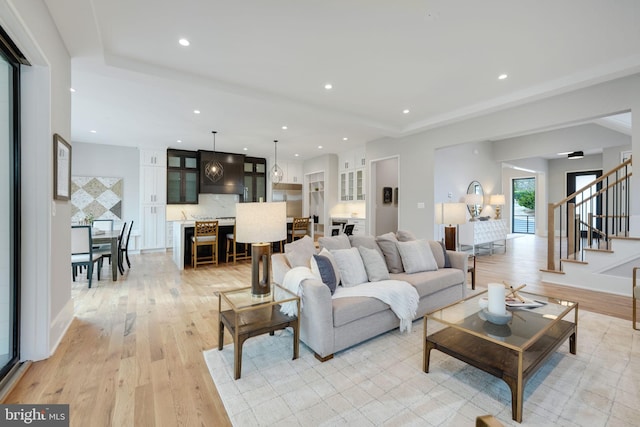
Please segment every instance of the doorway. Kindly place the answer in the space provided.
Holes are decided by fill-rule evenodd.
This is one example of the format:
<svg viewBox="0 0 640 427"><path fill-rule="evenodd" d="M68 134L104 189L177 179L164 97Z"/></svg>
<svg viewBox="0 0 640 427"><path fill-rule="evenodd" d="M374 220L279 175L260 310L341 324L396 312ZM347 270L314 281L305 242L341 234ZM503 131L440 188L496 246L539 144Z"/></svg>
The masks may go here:
<svg viewBox="0 0 640 427"><path fill-rule="evenodd" d="M586 238L588 233L589 226L597 230L602 230L602 221L601 217L602 211L601 196L599 195L591 200L588 199L602 188L602 183L600 182L588 188L582 193L571 199L568 203L576 203L576 213L580 218L580 234L581 238ZM602 170L592 170L590 171L568 172L566 182L567 187L566 191L568 196L585 187L602 176ZM593 214L592 222L589 224L589 217Z"/></svg>
<svg viewBox="0 0 640 427"><path fill-rule="evenodd" d="M401 192L399 189L399 158L393 157L371 161L370 186L371 193L370 202L370 225L371 229L369 233L373 235L379 235L391 232L395 233L398 229L399 213L398 215L399 203L399 196Z"/></svg>
<svg viewBox="0 0 640 427"><path fill-rule="evenodd" d="M533 176L528 178L517 178L512 180L511 219L513 233L528 234L535 234L536 227L535 208L536 192L535 194L536 180Z"/></svg>

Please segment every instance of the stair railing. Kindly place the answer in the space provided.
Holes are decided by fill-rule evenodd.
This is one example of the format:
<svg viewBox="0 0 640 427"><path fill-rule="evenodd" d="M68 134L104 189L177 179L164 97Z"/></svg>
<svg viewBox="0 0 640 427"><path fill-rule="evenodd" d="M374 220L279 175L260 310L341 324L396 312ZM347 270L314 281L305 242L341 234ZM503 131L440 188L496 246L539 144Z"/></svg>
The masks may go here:
<svg viewBox="0 0 640 427"><path fill-rule="evenodd" d="M630 187L632 172L632 157L615 168L556 203L549 203L548 208L547 259L547 271L560 272L562 259L568 259L576 261L584 261L584 253L586 248L609 249L609 242L612 237L628 237L629 229Z"/></svg>

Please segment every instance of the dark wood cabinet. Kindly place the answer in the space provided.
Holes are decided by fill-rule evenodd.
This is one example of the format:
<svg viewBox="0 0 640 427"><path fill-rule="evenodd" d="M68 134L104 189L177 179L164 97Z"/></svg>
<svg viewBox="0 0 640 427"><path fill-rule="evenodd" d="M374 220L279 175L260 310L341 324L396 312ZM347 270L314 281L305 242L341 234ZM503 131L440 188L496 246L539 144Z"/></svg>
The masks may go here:
<svg viewBox="0 0 640 427"><path fill-rule="evenodd" d="M198 152L182 150L167 149L167 204L198 204L199 185Z"/></svg>
<svg viewBox="0 0 640 427"><path fill-rule="evenodd" d="M244 184L245 190L243 200L245 202L258 202L262 197L262 200L266 201L266 158L247 157L244 160Z"/></svg>

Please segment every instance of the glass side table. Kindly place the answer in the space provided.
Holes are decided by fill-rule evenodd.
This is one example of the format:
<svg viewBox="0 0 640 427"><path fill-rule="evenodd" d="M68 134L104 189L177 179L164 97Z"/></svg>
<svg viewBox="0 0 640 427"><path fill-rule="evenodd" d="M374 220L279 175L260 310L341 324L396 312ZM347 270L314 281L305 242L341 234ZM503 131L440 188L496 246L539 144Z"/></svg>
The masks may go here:
<svg viewBox="0 0 640 427"><path fill-rule="evenodd" d="M219 292L219 350L223 349L224 327L228 329L233 338L234 346L234 373L235 379L239 379L241 375L242 351L243 342L249 338L268 333L273 336L274 331L291 327L293 331L293 361L299 357L299 332L300 298L286 289L276 284L272 284L271 294L266 297L255 297L251 295L251 287L242 288ZM280 306L285 303L295 304L297 315L289 316L280 311Z"/></svg>

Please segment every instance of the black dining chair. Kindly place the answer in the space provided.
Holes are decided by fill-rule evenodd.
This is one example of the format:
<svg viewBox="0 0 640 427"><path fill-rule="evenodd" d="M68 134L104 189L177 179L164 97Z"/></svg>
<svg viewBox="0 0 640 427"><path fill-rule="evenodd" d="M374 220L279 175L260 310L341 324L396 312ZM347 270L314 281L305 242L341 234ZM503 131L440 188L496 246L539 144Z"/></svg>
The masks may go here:
<svg viewBox="0 0 640 427"><path fill-rule="evenodd" d="M124 260L126 259L127 264L128 268L131 268L131 264L128 255L128 250L131 233L133 226L134 222L133 219L130 223L126 239L121 239L121 243L119 249L119 253L118 266L122 275L124 272Z"/></svg>
<svg viewBox="0 0 640 427"><path fill-rule="evenodd" d="M98 253L94 253L92 243L92 233L91 226L71 226L71 256L72 278L74 282L77 276L78 268L83 267L87 268L88 287L91 288L94 265L97 265L97 277L100 281L100 272L103 261L102 255Z"/></svg>

